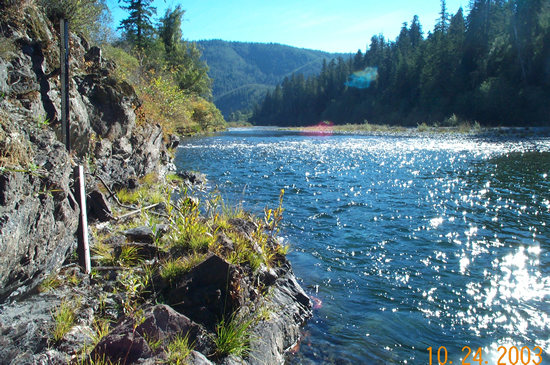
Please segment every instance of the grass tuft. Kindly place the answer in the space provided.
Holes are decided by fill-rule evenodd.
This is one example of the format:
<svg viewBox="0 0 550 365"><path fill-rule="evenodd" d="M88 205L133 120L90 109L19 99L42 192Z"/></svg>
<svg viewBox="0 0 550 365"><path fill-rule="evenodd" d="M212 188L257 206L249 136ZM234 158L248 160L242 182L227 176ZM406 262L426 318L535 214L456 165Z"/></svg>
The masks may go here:
<svg viewBox="0 0 550 365"><path fill-rule="evenodd" d="M187 333L185 336L177 335L168 345L166 350L167 354L167 359L169 364L175 364L177 365L186 364L186 360L189 356L193 350L193 344L189 344L189 337Z"/></svg>
<svg viewBox="0 0 550 365"><path fill-rule="evenodd" d="M70 330L74 325L76 318L74 303L67 301L62 301L58 308L52 314L52 318L54 322L54 326L51 332L52 339L54 343L58 343Z"/></svg>
<svg viewBox="0 0 550 365"><path fill-rule="evenodd" d="M195 253L187 257L174 260L170 260L166 262L162 267L160 274L162 278L166 281L172 282L174 280L178 277L187 273L195 266L204 261L206 255L197 253Z"/></svg>
<svg viewBox="0 0 550 365"><path fill-rule="evenodd" d="M124 267L132 267L137 265L141 260L139 255L139 251L137 247L125 245L121 247L121 251L118 260L119 264Z"/></svg>
<svg viewBox="0 0 550 365"><path fill-rule="evenodd" d="M38 288L40 292L47 292L51 290L53 290L61 286L62 282L57 273L53 273L49 275L41 282Z"/></svg>
<svg viewBox="0 0 550 365"><path fill-rule="evenodd" d="M91 337L92 337L93 344L94 346L98 344L101 340L103 338L110 332L110 321L106 319L95 319L92 324L94 332L93 333Z"/></svg>
<svg viewBox="0 0 550 365"><path fill-rule="evenodd" d="M116 264L116 259L114 255L113 248L110 246L100 241L98 241L91 250L94 254L98 256L98 260L102 265L111 266Z"/></svg>
<svg viewBox="0 0 550 365"><path fill-rule="evenodd" d="M239 320L233 315L228 322L223 318L216 327L216 336L214 340L217 355L222 356L230 355L230 354L241 357L247 356L250 350L251 326L254 321L253 319L247 320Z"/></svg>
<svg viewBox="0 0 550 365"><path fill-rule="evenodd" d="M147 335L147 333L144 333L144 338L150 348L153 352L156 352L162 345L162 339Z"/></svg>
<svg viewBox="0 0 550 365"><path fill-rule="evenodd" d="M121 203L128 204L134 204L138 203L141 199L140 192L138 189L134 190L129 190L124 188L116 192L117 197Z"/></svg>

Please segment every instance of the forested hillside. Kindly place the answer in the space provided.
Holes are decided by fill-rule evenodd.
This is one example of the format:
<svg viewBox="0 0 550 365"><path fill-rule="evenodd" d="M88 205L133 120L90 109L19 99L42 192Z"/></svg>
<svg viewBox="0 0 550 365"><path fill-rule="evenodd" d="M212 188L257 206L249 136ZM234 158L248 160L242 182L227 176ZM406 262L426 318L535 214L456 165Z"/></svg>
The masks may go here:
<svg viewBox="0 0 550 365"><path fill-rule="evenodd" d="M409 25L405 23L396 41L388 41L381 35L372 37L369 47L365 54L359 51L355 56L348 59L343 58L324 64L320 75L307 77L298 74L287 78L272 92L268 93L262 103L257 107L251 120L256 124L305 125L327 120L339 123L370 121L376 123L414 125L425 122L451 124L461 120L477 121L485 125L549 125L550 118L550 1L544 0L472 0L466 17L462 7L453 15L449 14L443 0L440 17L433 31L424 36L418 17L414 17Z"/></svg>
<svg viewBox="0 0 550 365"><path fill-rule="evenodd" d="M324 59L330 59L337 56L329 53L277 44L230 42L219 40L198 41L199 47L202 51L202 58L209 65L209 75L213 82L212 89L215 103L225 116L229 118L232 112L251 110L252 106L261 100L268 90L272 88L286 77L294 73L301 73L307 76L319 73Z"/></svg>

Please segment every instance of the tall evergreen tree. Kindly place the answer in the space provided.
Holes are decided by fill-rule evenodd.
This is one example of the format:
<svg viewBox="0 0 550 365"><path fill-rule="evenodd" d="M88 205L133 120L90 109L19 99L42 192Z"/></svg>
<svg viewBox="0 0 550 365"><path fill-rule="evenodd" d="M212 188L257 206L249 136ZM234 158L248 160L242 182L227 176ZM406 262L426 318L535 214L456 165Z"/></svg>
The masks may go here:
<svg viewBox="0 0 550 365"><path fill-rule="evenodd" d="M168 57L176 54L181 47L182 39L183 36L181 28L182 24L182 19L185 12L179 4L174 10L168 9L161 21L159 28L159 36L163 43Z"/></svg>
<svg viewBox="0 0 550 365"><path fill-rule="evenodd" d="M175 81L182 90L189 93L196 93L207 97L211 96L211 81L207 73L209 68L201 58L201 53L197 46L193 43L185 42L182 38L183 36L181 28L183 16L185 12L179 4L175 9L167 9L165 15L160 21L158 33L166 54L165 56L167 65Z"/></svg>
<svg viewBox="0 0 550 365"><path fill-rule="evenodd" d="M121 6L121 8L128 10L129 14L128 18L122 20L118 29L122 29L127 40L133 45L142 50L148 46L154 33L154 28L151 21L151 17L156 13L156 9L150 5L153 0L122 0L123 3L128 4L125 6Z"/></svg>
<svg viewBox="0 0 550 365"><path fill-rule="evenodd" d="M447 31L449 22L449 15L447 9L446 0L441 0L441 5L440 16L437 23L436 22L435 32L440 31L444 33Z"/></svg>
<svg viewBox="0 0 550 365"><path fill-rule="evenodd" d="M415 15L412 20L409 31L409 36L411 41L411 45L415 48L419 46L421 43L423 39L423 35L422 28L417 15Z"/></svg>

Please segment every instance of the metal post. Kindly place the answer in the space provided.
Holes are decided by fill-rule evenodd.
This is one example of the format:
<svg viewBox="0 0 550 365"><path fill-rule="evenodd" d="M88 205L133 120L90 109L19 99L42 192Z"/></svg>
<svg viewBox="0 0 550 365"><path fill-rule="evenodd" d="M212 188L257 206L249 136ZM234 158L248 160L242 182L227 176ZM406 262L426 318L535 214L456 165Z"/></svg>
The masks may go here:
<svg viewBox="0 0 550 365"><path fill-rule="evenodd" d="M85 182L84 169L82 165L78 165L75 169L75 178L76 184L75 189L77 193L77 199L80 206L80 218L78 236L78 247L79 263L84 269L86 274L91 273L91 262L89 244L88 235L87 212L86 201Z"/></svg>
<svg viewBox="0 0 550 365"><path fill-rule="evenodd" d="M62 132L67 151L70 152L70 130L69 107L69 32L68 21L65 19L60 19L60 56L61 78L61 110Z"/></svg>

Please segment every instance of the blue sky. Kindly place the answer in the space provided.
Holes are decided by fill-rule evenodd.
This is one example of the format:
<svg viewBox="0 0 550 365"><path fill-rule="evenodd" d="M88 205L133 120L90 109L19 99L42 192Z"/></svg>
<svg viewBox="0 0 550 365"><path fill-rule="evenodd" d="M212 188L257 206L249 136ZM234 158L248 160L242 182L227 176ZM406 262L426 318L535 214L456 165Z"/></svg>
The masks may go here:
<svg viewBox="0 0 550 365"><path fill-rule="evenodd" d="M390 1L370 0L228 0L154 0L152 4L157 8L157 18L164 15L167 8L173 8L179 4L186 10L182 31L186 40L219 39L237 41L279 43L298 47L322 50L332 52L356 52L359 48L364 52L373 35L382 33L387 39L394 40L398 34L403 22L409 22L415 14L418 15L425 34L434 27L440 8L440 0L394 0ZM115 28L125 16L126 12L119 8L119 0L105 0L112 12ZM468 0L447 0L448 11L454 15L461 5L467 11Z"/></svg>

